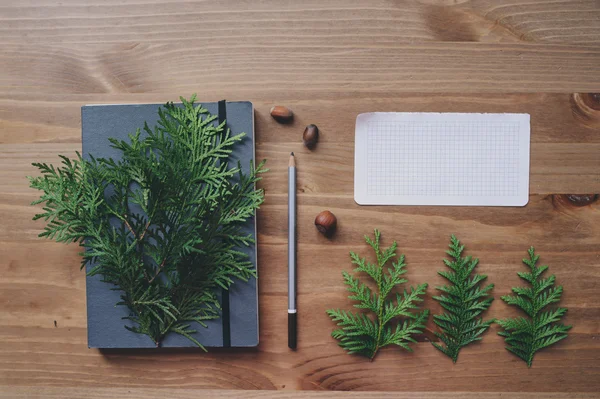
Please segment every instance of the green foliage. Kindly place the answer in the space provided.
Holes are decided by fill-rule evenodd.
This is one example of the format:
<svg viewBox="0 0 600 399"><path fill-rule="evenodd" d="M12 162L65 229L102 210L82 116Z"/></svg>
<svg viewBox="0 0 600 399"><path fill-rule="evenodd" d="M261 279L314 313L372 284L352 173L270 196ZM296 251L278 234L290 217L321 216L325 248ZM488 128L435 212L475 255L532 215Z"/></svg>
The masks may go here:
<svg viewBox="0 0 600 399"><path fill-rule="evenodd" d="M443 333L435 332L435 334L445 346L435 343L431 344L452 359L455 364L461 348L473 342L481 340L481 336L495 320L484 321L479 315L489 308L493 299L487 293L495 286L491 284L481 288L481 284L487 277L486 275L472 274L479 261L470 256L462 257L464 247L456 237L452 234L448 252L446 252L453 260L443 259L444 264L452 270L437 272L452 284L435 287L445 294L433 297L446 311L440 315L433 315L435 324L439 326Z"/></svg>
<svg viewBox="0 0 600 399"><path fill-rule="evenodd" d="M41 176L30 178L31 187L43 191L41 198L32 204L43 204L43 212L33 218L48 222L40 236L63 242L78 242L82 248L82 268L89 264L95 266L88 271L89 275L101 275L104 282L115 285L122 295L119 304L129 307L132 326L125 326L131 331L149 336L158 347L167 334L176 333L186 337L197 345L202 346L192 335L194 322L204 326L206 320L218 318L220 306L214 291L217 287L228 288L235 279L246 280L256 275L250 258L238 249L253 242L251 235L242 234L241 226L252 216L263 201L264 193L254 187L264 169L264 161L255 168L251 162L249 174L243 173L239 164L232 166L228 162L233 147L242 140L245 134L231 135L224 122L216 126L214 122L216 118L200 105L195 105L194 95L189 101L182 99L182 107L169 103L159 110L159 123L152 129L145 125L143 138L139 129L126 141L111 139L112 146L122 152L122 160L91 158L85 161L78 153L76 160L62 156L62 165L58 167L41 163L34 164L41 172Z"/></svg>
<svg viewBox="0 0 600 399"><path fill-rule="evenodd" d="M411 309L418 309L417 302L421 302L428 284L421 284L415 288L411 287L409 292L405 289L402 294L392 292L395 287L408 281L400 276L406 273L404 255L401 255L397 262L391 262L391 267L385 265L396 256L397 243L395 242L388 248L380 249L380 232L375 228L375 241L365 235L365 240L375 251L377 263L373 264L351 252L352 263L357 266L354 272L362 272L369 276L374 282L376 286L376 292L345 271L342 274L348 290L351 294L349 298L359 303L353 306L375 314L372 318L363 313L357 313L336 309L327 310L328 315L340 328L332 331L332 337L339 340L339 345L351 354L355 353L373 359L380 348L394 344L411 351L409 344L415 341L412 335L422 333L430 311L426 310L419 313L412 313ZM392 325L395 319L402 317L404 321L398 321L394 329ZM388 295L396 298L388 300Z"/></svg>
<svg viewBox="0 0 600 399"><path fill-rule="evenodd" d="M546 311L542 311L546 306L559 301L563 290L561 286L555 286L555 276L552 275L544 279L540 279L541 275L547 270L548 266L536 266L540 256L535 254L533 246L528 250L529 258L522 259L524 263L532 272L518 272L518 276L532 287L515 287L511 290L517 295L502 296L503 300L510 305L515 305L525 312L527 317L510 318L496 321L505 330L498 333L503 336L507 345L506 349L513 353L527 363L530 368L536 352L557 342L567 337L567 331L572 327L558 323L566 312L566 308L558 308Z"/></svg>

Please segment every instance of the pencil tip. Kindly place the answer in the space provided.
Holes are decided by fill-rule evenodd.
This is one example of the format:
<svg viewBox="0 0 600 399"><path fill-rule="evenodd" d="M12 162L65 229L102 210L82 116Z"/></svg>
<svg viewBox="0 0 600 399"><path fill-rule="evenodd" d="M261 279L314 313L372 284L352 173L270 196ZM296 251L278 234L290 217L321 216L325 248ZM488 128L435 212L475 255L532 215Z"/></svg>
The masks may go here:
<svg viewBox="0 0 600 399"><path fill-rule="evenodd" d="M294 156L294 152L291 152L291 156Z"/></svg>

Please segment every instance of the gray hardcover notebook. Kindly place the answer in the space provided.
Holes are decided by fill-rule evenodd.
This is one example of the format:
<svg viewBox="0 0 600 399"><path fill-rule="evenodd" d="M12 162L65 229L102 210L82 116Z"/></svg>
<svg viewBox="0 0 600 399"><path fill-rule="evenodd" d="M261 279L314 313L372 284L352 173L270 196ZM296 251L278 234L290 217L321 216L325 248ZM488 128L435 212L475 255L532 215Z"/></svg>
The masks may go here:
<svg viewBox="0 0 600 399"><path fill-rule="evenodd" d="M221 319L207 321L208 327L194 326L199 331L193 336L206 347L250 347L258 345L258 308L257 285L255 278L247 282L235 281L228 292L219 290L219 294L223 308ZM90 105L82 107L82 148L84 157L110 158L119 159L121 153L111 147L108 138L112 137L128 141L128 134L135 133L137 128L143 128L145 121L152 128L158 119L157 110L163 104L134 104L132 105ZM121 319L129 314L127 306L114 306L120 299L120 292L111 290L112 286L101 281L101 276L86 277L88 331L88 347L93 348L150 348L156 346L149 337L125 330L124 325L131 325L128 320ZM242 168L247 172L250 164L250 160L254 159L254 123L252 102L224 102L221 112L233 134L245 132L247 137L233 148L232 162L241 161ZM173 333L166 337L162 344L163 347L190 347L195 345L185 337ZM219 115L219 103L200 103L213 115ZM256 238L256 223L253 217L245 227L245 232ZM241 249L249 254L256 268L256 247L252 246ZM93 266L88 265L88 270Z"/></svg>

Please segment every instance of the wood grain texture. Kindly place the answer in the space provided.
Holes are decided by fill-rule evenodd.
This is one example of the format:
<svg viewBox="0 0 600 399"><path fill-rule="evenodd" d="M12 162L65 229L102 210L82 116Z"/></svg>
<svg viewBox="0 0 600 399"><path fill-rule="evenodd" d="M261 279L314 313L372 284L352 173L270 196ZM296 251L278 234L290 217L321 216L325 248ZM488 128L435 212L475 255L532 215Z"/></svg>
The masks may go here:
<svg viewBox="0 0 600 399"><path fill-rule="evenodd" d="M4 23L0 29L2 42L21 42L25 40L38 43L107 43L139 41L152 42L178 42L183 39L206 38L227 43L247 44L263 38L275 44L321 45L324 41L333 40L340 43L369 42L388 43L422 41L497 41L560 42L594 44L600 43L600 11L597 1L548 1L512 0L501 2L493 0L450 0L400 1L378 0L366 2L358 0L326 2L316 0L300 1L206 1L152 0L123 2L118 0L98 1L88 3L77 0L66 0L59 3L49 0L26 0L18 2L5 2L2 9Z"/></svg>
<svg viewBox="0 0 600 399"><path fill-rule="evenodd" d="M594 397L600 389L600 300L597 294L600 275L600 165L600 94L600 25L599 1L514 0L332 1L234 1L113 0L101 1L0 0L0 397L240 397L235 389L262 390L245 396L296 397L292 390L311 390L315 398L337 396L329 390L357 390L356 397L386 397L380 391L396 391L393 397L506 397ZM38 239L42 224L31 220L37 209L28 205L35 197L24 176L34 173L32 161L56 162L58 153L71 154L80 149L80 106L91 103L162 102L195 92L203 101L250 100L256 105L257 158L267 158L271 170L262 183L267 195L258 217L260 344L255 350L162 350L99 351L86 349L85 278L79 270L78 248ZM435 326L431 322L411 353L384 349L374 363L344 354L329 336L333 326L323 310L332 307L349 307L340 272L350 269L348 251L367 252L361 236L378 226L386 243L396 240L407 257L410 282L442 283L437 275L449 234L455 233L481 261L480 272L488 274L497 298L519 283L516 273L528 246L533 244L565 289L562 304L570 309L566 321L574 326L568 339L536 356L532 370L506 351L494 325L481 343L464 349L456 366L430 345ZM532 119L530 203L524 208L360 207L353 202L353 136L356 114L371 111L528 112ZM298 258L299 350L291 353L286 344L286 194L287 156L291 150L298 154ZM322 237L312 225L316 213L328 208L338 216L338 232L331 240ZM275 103L292 107L296 116L292 125L278 125L267 113ZM321 139L313 152L302 147L301 132L309 122L319 125ZM487 312L490 318L517 314L498 299ZM438 312L431 287L424 305Z"/></svg>
<svg viewBox="0 0 600 399"><path fill-rule="evenodd" d="M232 398L251 398L268 399L272 398L285 399L303 398L320 399L352 398L371 399L375 398L380 399L479 399L481 394L468 392L444 393L418 392L396 392L392 393L372 392L330 392L255 391L223 390L166 389L130 388L66 388L12 387L0 393L0 398L21 398L36 399L41 398L77 399L83 397L91 399L109 398L114 399L120 398L139 399L162 399L166 397L172 399L209 398L227 399ZM539 398L552 399L564 398L564 394L552 392L542 392L538 393L515 393L510 395L512 399L535 399ZM568 398L575 399L587 399L598 398L597 394L581 393L571 393ZM494 399L499 399L507 397L502 393L487 393L485 398Z"/></svg>
<svg viewBox="0 0 600 399"><path fill-rule="evenodd" d="M600 50L598 46L555 44L462 42L381 43L375 40L369 43L324 41L319 45L303 46L296 43L281 44L267 40L236 43L189 41L170 43L133 42L109 44L6 44L0 62L3 72L0 97L30 102L32 96L42 99L73 99L73 95L119 93L138 94L132 98L147 100L148 93L170 93L181 94L198 91L211 95L230 99L297 100L356 98L384 98L399 92L450 92L471 93L494 92L600 92Z"/></svg>

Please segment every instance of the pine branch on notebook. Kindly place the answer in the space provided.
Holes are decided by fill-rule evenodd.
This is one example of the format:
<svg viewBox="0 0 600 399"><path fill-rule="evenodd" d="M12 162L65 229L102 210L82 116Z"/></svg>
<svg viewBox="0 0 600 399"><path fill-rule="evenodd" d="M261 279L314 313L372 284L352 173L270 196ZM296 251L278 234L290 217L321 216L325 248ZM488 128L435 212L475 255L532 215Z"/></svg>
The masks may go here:
<svg viewBox="0 0 600 399"><path fill-rule="evenodd" d="M123 154L120 161L102 158L86 160L79 155L75 160L62 156L62 166L35 163L43 175L30 179L31 187L43 191L42 196L32 204L44 204L43 212L34 217L49 222L40 236L63 242L77 242L84 248L82 266L94 264L88 275L101 275L104 282L115 285L121 293L121 300L117 305L129 307L130 315L126 318L134 324L125 328L151 338L157 346L171 333L182 335L198 346L203 347L192 335L196 331L190 326L194 322L205 326L205 321L219 316L219 302L214 291L216 287L228 288L236 278L246 280L256 274L248 255L237 248L252 245L253 237L241 232L240 226L253 215L264 199L263 191L255 189L255 185L264 169L264 161L255 167L251 165L249 173L242 173L241 165L229 166L231 150L243 139L244 134L231 135L224 122L216 126L213 121L218 118L196 103L193 95L189 102L182 98L183 107L168 103L160 110L158 124L154 129L144 126L146 136L142 137L140 129L126 141L111 139L112 146ZM142 212L132 211L137 206Z"/></svg>
<svg viewBox="0 0 600 399"><path fill-rule="evenodd" d="M365 258L361 258L354 252L350 253L353 264L357 266L355 271L364 273L374 281L376 290L374 291L355 277L344 271L343 273L344 281L350 294L349 299L360 302L354 307L368 311L374 314L373 319L364 313L357 313L336 309L326 311L332 320L341 328L332 331L332 337L338 340L340 346L351 354L355 353L373 359L381 348L390 345L396 345L412 352L409 343L416 342L412 336L423 332L429 313L428 309L418 313L410 311L418 308L417 303L422 301L427 287L426 283L419 285L415 288L411 287L410 291L404 290L402 295L396 292L395 299L386 299L392 295L393 289L408 281L401 277L406 272L403 254L395 263L391 260L396 257L397 242L384 249L380 248L380 232L375 228L375 241L365 235L365 240L375 252L376 258L376 264L369 263ZM391 266L385 266L391 261ZM404 319L395 322L399 318Z"/></svg>
<svg viewBox="0 0 600 399"><path fill-rule="evenodd" d="M441 340L444 345L432 342L435 347L452 359L455 364L461 348L473 342L481 340L481 336L490 326L494 321L494 319L484 321L479 315L489 308L493 299L488 293L495 285L491 284L481 288L481 284L487 277L486 275L472 274L479 261L469 256L463 257L464 246L453 234L447 253L452 259L444 259L444 264L452 271L439 271L438 273L452 284L435 287L444 294L432 297L446 310L443 314L433 316L435 324L443 331L434 333Z"/></svg>

